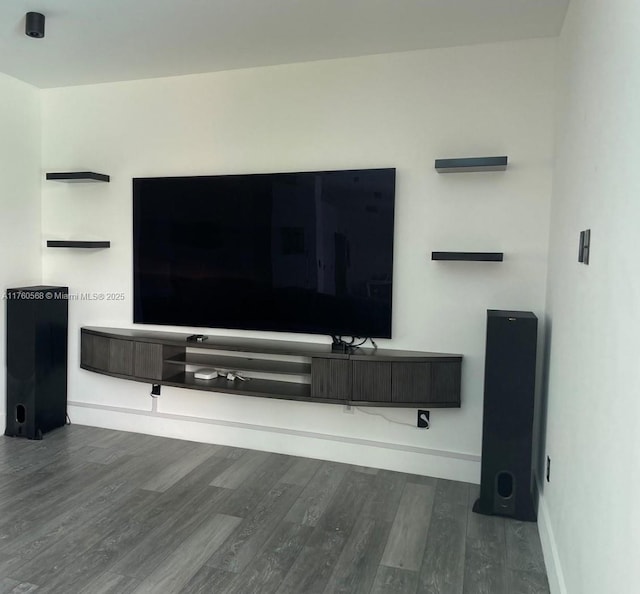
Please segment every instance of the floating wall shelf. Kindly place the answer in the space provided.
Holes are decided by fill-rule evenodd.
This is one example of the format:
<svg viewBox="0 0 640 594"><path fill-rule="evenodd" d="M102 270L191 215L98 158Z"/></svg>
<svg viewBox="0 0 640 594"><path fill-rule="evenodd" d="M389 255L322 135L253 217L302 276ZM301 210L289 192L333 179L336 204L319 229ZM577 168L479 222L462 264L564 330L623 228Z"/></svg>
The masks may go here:
<svg viewBox="0 0 640 594"><path fill-rule="evenodd" d="M445 261L478 261L503 262L503 252L432 252L432 260Z"/></svg>
<svg viewBox="0 0 640 594"><path fill-rule="evenodd" d="M508 160L507 156L496 156L492 157L475 157L469 158L435 159L435 169L440 173L467 172L498 171L506 170Z"/></svg>
<svg viewBox="0 0 640 594"><path fill-rule="evenodd" d="M71 183L96 182L110 182L110 176L105 174L90 172L63 172L61 173L46 173L46 179L49 180L59 181Z"/></svg>
<svg viewBox="0 0 640 594"><path fill-rule="evenodd" d="M381 349L358 348L348 353L334 353L330 344L291 342L272 340L209 336L207 342L191 343L187 334L108 328L83 327L81 331L81 368L112 377L145 383L224 393L230 398L248 396L345 405L403 408L459 408L462 355ZM246 381L230 381L223 377L207 380L195 379L194 368L202 367L248 372ZM298 363L282 361L280 355L293 355L301 359ZM281 374L289 374L289 381L282 381ZM255 359L256 352L263 356Z"/></svg>
<svg viewBox="0 0 640 594"><path fill-rule="evenodd" d="M72 248L95 249L110 248L110 241L71 241L47 240L47 247L54 248Z"/></svg>

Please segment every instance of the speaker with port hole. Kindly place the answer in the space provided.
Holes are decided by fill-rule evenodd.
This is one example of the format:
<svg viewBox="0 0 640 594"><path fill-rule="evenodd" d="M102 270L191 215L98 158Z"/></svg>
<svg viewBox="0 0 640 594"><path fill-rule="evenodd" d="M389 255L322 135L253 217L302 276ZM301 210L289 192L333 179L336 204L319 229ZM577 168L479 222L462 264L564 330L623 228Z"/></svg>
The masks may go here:
<svg viewBox="0 0 640 594"><path fill-rule="evenodd" d="M6 436L41 439L44 433L65 424L67 400L67 337L68 315L68 288L57 286L37 286L8 289L5 296L6 308Z"/></svg>
<svg viewBox="0 0 640 594"><path fill-rule="evenodd" d="M537 339L537 318L532 312L489 310L487 320L481 473L480 496L472 508L475 512L490 515L500 515L526 521L535 521L537 513L537 499L533 464L535 385Z"/></svg>

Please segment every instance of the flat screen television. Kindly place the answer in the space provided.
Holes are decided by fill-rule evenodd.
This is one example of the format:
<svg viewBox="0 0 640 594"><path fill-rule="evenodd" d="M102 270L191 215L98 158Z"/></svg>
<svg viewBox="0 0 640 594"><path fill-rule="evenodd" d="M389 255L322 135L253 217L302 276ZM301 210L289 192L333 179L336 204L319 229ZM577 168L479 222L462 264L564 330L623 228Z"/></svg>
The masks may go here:
<svg viewBox="0 0 640 594"><path fill-rule="evenodd" d="M378 338L391 338L395 179L395 168L382 169L185 177L133 178L134 323L304 333Z"/></svg>

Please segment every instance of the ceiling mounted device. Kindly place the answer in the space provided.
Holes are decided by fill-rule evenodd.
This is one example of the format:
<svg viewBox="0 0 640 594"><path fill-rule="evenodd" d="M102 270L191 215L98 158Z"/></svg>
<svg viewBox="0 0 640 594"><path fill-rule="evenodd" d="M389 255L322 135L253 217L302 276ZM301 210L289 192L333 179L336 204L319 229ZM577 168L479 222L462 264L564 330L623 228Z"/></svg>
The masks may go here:
<svg viewBox="0 0 640 594"><path fill-rule="evenodd" d="M36 12L29 12L26 14L25 29L25 34L30 37L35 38L43 38L45 35L45 17L43 14Z"/></svg>

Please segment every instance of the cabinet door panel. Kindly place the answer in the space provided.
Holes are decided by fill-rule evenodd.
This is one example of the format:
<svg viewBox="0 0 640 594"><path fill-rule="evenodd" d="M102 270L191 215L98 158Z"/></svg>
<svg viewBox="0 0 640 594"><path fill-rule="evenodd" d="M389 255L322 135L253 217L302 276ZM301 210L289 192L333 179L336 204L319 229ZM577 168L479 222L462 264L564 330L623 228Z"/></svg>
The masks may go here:
<svg viewBox="0 0 640 594"><path fill-rule="evenodd" d="M391 375L392 371L391 362L382 362L352 361L353 401L378 402L391 402Z"/></svg>
<svg viewBox="0 0 640 594"><path fill-rule="evenodd" d="M108 371L109 365L109 346L110 340L107 338L86 333L81 333L81 364L94 369L104 371Z"/></svg>
<svg viewBox="0 0 640 594"><path fill-rule="evenodd" d="M109 350L109 366L108 371L113 373L133 376L133 365L134 345L133 341L116 339L110 339Z"/></svg>
<svg viewBox="0 0 640 594"><path fill-rule="evenodd" d="M404 403L428 403L431 399L431 363L427 362L392 362L392 388L391 397L393 402Z"/></svg>
<svg viewBox="0 0 640 594"><path fill-rule="evenodd" d="M351 383L350 362L347 360L313 357L311 363L311 395L313 398L326 399L334 399L349 400L351 392Z"/></svg>
<svg viewBox="0 0 640 594"><path fill-rule="evenodd" d="M138 377L160 380L162 379L163 361L163 346L158 344L139 342L135 342L135 352L134 375Z"/></svg>
<svg viewBox="0 0 640 594"><path fill-rule="evenodd" d="M461 380L461 361L453 361L451 362L442 362L434 363L432 371L431 386L431 401L435 403L448 403L454 406L460 406Z"/></svg>

